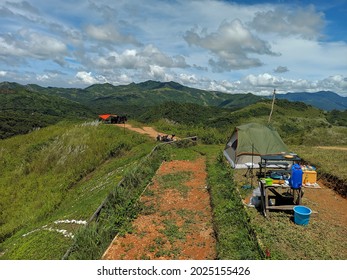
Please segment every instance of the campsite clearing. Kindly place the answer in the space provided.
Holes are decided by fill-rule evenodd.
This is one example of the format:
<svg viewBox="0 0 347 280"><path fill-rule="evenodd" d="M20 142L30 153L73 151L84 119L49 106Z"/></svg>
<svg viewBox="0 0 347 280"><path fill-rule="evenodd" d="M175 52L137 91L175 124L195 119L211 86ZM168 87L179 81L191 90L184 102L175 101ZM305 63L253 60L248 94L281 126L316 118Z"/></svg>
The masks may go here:
<svg viewBox="0 0 347 280"><path fill-rule="evenodd" d="M269 253L268 258L273 259L347 259L347 199L342 197L331 189L325 186L324 181L320 180L318 182L321 188L317 189L304 189L303 203L316 212L311 217L309 225L305 227L294 224L293 219L293 213L289 211L273 211L268 219L264 218L263 215L254 208L245 207L250 217L249 224L255 231L264 251ZM133 252L134 244L126 236L119 239L116 238L111 245L123 251L123 255L110 255L111 250L113 253L115 249L109 249L107 254L105 254L105 259L132 258L128 253ZM242 189L242 186L250 183L249 178L244 177L245 170L234 170L234 179L241 191L245 204L249 204L250 190L247 195ZM157 253L157 257L166 258L189 258L188 255L178 255L179 249L168 251L166 253L156 251L160 245L146 247L146 249ZM130 233L131 238L137 235L137 239L132 240L141 243L145 233L138 230L137 221L135 221L135 226L134 235ZM148 199L148 195L154 195L154 188L151 193L151 187L158 187L155 179L153 185L148 187L149 192L144 199ZM159 244L163 242L162 238L157 239L152 235L151 243ZM137 251L136 256L140 258L149 258L154 257L151 255L141 254ZM166 196L166 205L172 204L171 200L173 196ZM155 220L151 220L153 225L160 226ZM138 133L146 133L144 129L139 129ZM253 188L257 182L254 177ZM156 137L157 132L154 132L152 138ZM201 172L207 172L201 166ZM208 176L201 173L200 176ZM143 216L149 218L149 214ZM170 244L169 240L164 244ZM181 225L185 224L181 220ZM180 231L176 228L176 233ZM184 185L181 183L176 185Z"/></svg>

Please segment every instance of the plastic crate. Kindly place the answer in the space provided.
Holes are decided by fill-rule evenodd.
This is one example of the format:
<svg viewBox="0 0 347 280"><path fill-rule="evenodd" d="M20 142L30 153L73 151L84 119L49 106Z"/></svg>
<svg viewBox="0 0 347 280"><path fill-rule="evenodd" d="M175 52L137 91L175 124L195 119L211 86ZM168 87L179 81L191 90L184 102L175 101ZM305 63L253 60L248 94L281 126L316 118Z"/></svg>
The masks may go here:
<svg viewBox="0 0 347 280"><path fill-rule="evenodd" d="M302 182L303 186L305 184L315 184L317 180L317 173L318 172L314 171L305 170L303 173Z"/></svg>

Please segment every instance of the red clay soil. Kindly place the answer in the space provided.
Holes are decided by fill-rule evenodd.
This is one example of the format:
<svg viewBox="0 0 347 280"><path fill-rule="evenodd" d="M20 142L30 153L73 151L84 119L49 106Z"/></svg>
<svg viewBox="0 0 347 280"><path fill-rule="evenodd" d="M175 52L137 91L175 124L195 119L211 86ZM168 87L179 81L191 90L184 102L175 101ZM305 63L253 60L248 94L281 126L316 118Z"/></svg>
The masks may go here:
<svg viewBox="0 0 347 280"><path fill-rule="evenodd" d="M122 236L117 236L106 251L102 259L107 260L123 259L128 260L148 259L155 260L201 260L216 259L216 243L212 223L212 216L209 193L206 187L206 173L205 158L201 157L194 161L178 161L164 162L159 169L153 180L139 200L144 205L142 213L133 221L133 232Z"/></svg>
<svg viewBox="0 0 347 280"><path fill-rule="evenodd" d="M128 123L124 124L114 124L119 127L128 129L139 133L147 135L153 138L155 138L159 135L166 135L165 133L159 132L154 129L155 128L145 126L143 127L133 127L131 124ZM175 136L176 140L178 140L177 136L176 138Z"/></svg>
<svg viewBox="0 0 347 280"><path fill-rule="evenodd" d="M320 187L319 189L304 188L304 204L306 204L313 210L319 213L314 218L326 221L333 226L337 226L345 228L346 235L347 233L347 199L338 194L333 190L325 186L323 181L319 180L318 183Z"/></svg>

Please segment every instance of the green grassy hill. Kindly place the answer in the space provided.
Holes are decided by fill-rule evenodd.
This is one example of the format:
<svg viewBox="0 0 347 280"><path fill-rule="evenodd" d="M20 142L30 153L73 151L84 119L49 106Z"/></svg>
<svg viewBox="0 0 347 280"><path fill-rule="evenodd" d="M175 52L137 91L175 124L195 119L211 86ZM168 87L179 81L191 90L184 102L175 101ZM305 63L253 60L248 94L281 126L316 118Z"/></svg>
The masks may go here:
<svg viewBox="0 0 347 280"><path fill-rule="evenodd" d="M27 133L32 130L56 123L63 119L89 119L95 117L89 108L79 103L60 97L44 93L44 89L37 86L24 86L14 83L0 83L0 139L6 138L14 135Z"/></svg>
<svg viewBox="0 0 347 280"><path fill-rule="evenodd" d="M147 137L126 131L114 126L101 125L97 122L63 122L27 134L1 140L0 157L1 178L0 183L0 204L1 208L0 219L0 252L8 259L58 259L62 257L67 249L71 244L71 236L64 236L64 231L74 234L81 225L73 222L56 222L65 220L86 222L109 193L114 188L124 175L134 164L151 150L153 146Z"/></svg>

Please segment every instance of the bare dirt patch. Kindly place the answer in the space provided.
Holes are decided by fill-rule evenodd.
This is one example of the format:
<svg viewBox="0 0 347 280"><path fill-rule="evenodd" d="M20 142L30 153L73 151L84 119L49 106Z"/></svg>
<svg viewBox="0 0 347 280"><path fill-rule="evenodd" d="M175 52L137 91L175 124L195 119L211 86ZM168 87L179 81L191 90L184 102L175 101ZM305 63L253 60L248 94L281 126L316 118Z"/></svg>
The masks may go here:
<svg viewBox="0 0 347 280"><path fill-rule="evenodd" d="M158 132L158 131L151 127L143 126L145 127L134 127L130 124L126 123L127 124L114 124L119 127L128 129L142 134L145 134L153 138L155 138L159 135L166 135L166 134L162 132ZM176 138L177 140L177 137Z"/></svg>
<svg viewBox="0 0 347 280"><path fill-rule="evenodd" d="M308 204L312 210L316 211L319 213L313 217L316 219L323 220L333 226L344 227L347 235L347 199L342 197L333 190L325 186L323 181L318 181L318 183L321 188L317 189L313 189L305 188L304 191L305 192L304 196L305 200L303 202Z"/></svg>
<svg viewBox="0 0 347 280"><path fill-rule="evenodd" d="M216 243L212 223L212 214L209 194L206 185L206 173L205 158L201 157L194 161L178 161L164 162L160 168L140 200L143 205L143 211L133 223L133 232L125 235L116 237L104 254L103 259L108 260L118 259L131 260L139 259L166 260L174 259L181 260L193 260L216 259Z"/></svg>

